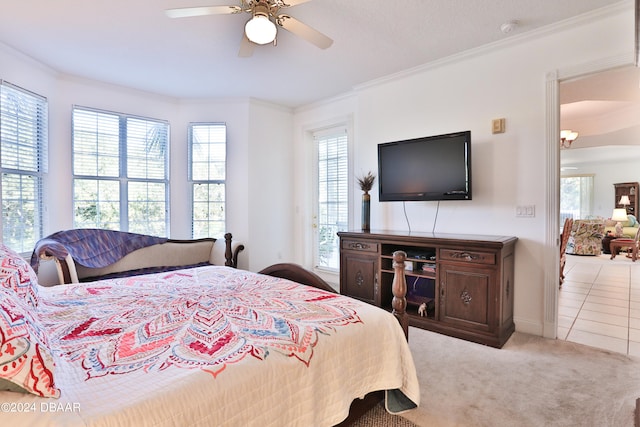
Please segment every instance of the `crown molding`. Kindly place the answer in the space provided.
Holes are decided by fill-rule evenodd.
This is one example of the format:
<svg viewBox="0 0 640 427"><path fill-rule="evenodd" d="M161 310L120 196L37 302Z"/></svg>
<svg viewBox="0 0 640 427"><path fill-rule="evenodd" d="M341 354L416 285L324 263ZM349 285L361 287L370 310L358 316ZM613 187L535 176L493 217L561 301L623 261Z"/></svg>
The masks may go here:
<svg viewBox="0 0 640 427"><path fill-rule="evenodd" d="M354 91L358 92L366 89L405 78L420 73L491 53L505 48L529 41L535 40L543 37L595 22L607 17L614 16L633 9L634 0L625 0L618 3L598 9L545 26L484 45L458 53L418 66L360 84L354 87ZM630 60L625 58L626 63L631 64L635 62L635 54L629 54ZM569 73L565 73L566 76L573 75Z"/></svg>
<svg viewBox="0 0 640 427"><path fill-rule="evenodd" d="M5 43L0 41L0 51L9 55L23 62L27 63L28 65L38 69L54 77L59 77L61 73L57 70L43 63L28 55L9 45Z"/></svg>

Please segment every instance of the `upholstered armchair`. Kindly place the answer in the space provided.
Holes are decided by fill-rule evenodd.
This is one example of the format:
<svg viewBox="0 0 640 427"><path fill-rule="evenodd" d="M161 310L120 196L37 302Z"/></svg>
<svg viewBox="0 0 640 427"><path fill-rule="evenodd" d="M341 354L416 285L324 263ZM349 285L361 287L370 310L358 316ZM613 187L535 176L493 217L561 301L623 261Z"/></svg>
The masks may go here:
<svg viewBox="0 0 640 427"><path fill-rule="evenodd" d="M602 239L604 235L605 224L600 220L575 220L572 226L566 250L566 254L583 255L589 255L593 256L600 255L602 250Z"/></svg>
<svg viewBox="0 0 640 427"><path fill-rule="evenodd" d="M569 238L573 224L574 220L571 218L566 218L564 223L563 230L561 234L560 255L560 274L559 283L561 287L565 277L564 272L564 268L566 264L566 250Z"/></svg>

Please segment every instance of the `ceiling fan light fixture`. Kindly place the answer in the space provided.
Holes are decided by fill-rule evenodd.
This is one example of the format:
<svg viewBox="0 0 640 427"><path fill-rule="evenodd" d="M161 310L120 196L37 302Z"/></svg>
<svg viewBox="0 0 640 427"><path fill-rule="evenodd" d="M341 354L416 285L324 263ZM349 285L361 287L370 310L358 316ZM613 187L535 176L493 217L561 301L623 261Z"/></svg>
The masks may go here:
<svg viewBox="0 0 640 427"><path fill-rule="evenodd" d="M248 39L254 43L262 45L270 43L275 40L277 29L274 23L265 15L256 13L245 25L245 33Z"/></svg>

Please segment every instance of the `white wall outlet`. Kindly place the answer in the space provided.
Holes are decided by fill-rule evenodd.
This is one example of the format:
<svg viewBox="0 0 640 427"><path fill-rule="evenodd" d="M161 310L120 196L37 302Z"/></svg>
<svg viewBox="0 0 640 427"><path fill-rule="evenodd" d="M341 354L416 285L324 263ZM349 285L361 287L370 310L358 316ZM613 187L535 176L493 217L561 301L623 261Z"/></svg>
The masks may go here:
<svg viewBox="0 0 640 427"><path fill-rule="evenodd" d="M535 217L535 205L519 205L521 206L516 206L516 217L528 218L532 218Z"/></svg>

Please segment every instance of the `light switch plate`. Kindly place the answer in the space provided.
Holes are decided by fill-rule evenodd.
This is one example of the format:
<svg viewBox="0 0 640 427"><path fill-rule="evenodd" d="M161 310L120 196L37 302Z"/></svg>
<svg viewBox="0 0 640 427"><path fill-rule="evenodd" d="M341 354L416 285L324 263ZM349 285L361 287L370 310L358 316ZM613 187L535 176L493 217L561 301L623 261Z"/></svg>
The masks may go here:
<svg viewBox="0 0 640 427"><path fill-rule="evenodd" d="M527 218L531 218L535 217L535 205L519 205L521 206L516 206L516 217Z"/></svg>
<svg viewBox="0 0 640 427"><path fill-rule="evenodd" d="M505 118L500 118L498 119L494 119L492 122L492 133L495 134L500 133L504 133L505 131Z"/></svg>

